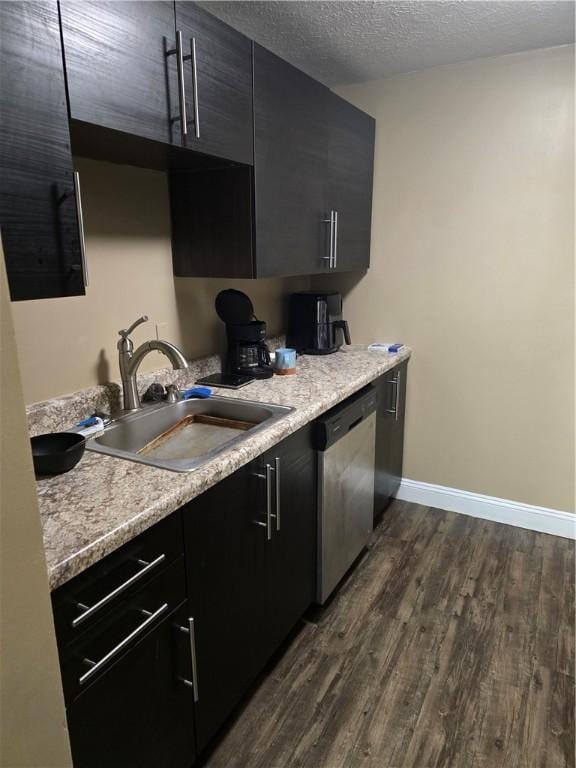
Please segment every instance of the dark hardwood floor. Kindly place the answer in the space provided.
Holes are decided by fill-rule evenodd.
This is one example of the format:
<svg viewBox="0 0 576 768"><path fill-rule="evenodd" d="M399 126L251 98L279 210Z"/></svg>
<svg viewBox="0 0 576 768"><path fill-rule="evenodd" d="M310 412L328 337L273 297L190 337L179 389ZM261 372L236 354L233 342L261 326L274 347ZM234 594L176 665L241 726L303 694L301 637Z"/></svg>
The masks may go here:
<svg viewBox="0 0 576 768"><path fill-rule="evenodd" d="M204 764L213 768L574 768L574 543L564 539L396 501L373 536L370 549L333 600L295 635L285 652L261 680L253 695Z"/></svg>

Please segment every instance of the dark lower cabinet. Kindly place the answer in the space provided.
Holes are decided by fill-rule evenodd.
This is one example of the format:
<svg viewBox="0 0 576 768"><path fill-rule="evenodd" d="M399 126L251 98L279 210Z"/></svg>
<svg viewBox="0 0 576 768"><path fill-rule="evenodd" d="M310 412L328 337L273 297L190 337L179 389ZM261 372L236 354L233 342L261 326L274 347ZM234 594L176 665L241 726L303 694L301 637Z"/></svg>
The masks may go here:
<svg viewBox="0 0 576 768"><path fill-rule="evenodd" d="M284 639L313 601L315 592L316 536L316 456L311 447L311 431L306 427L263 457L263 465L269 464L272 470L272 483L274 490L274 498L272 535L265 548L266 560L266 592L265 633L267 637L268 653L272 653Z"/></svg>
<svg viewBox="0 0 576 768"><path fill-rule="evenodd" d="M108 594L107 611L96 612L80 634L66 644L62 627L57 627L60 660L74 768L189 768L195 756L193 655L190 631L190 612L186 598L184 559L180 556L147 581L136 591L125 590L119 582ZM75 598L69 590L63 589L54 595L55 608ZM70 621L66 611L55 612L61 623ZM99 564L93 567L106 578L105 569ZM165 525L155 529L158 536L166 533ZM181 526L173 526L174 536L181 535ZM160 547L166 543L166 537L157 539ZM139 559L140 568L145 567Z"/></svg>
<svg viewBox="0 0 576 768"><path fill-rule="evenodd" d="M185 603L169 615L120 658L68 707L68 720L74 768L190 768L195 756L195 742L193 712L193 689L183 681L192 679L188 636L180 629L187 626L189 612Z"/></svg>
<svg viewBox="0 0 576 768"><path fill-rule="evenodd" d="M375 385L378 390L378 401L376 435L375 493L374 516L377 520L397 493L402 477L406 394L408 360L392 369L378 379Z"/></svg>
<svg viewBox="0 0 576 768"><path fill-rule="evenodd" d="M272 451L238 471L191 503L184 512L189 594L195 623L199 695L196 704L197 745L200 752L206 747L274 652L313 600L315 559L315 486L313 458L309 429L305 428L281 443Z"/></svg>
<svg viewBox="0 0 576 768"><path fill-rule="evenodd" d="M247 468L237 472L197 498L184 511L184 523L187 565L188 590L195 623L195 633L198 668L198 700L195 711L198 748L203 750L257 674L263 650L262 639L257 629L261 629L261 608L264 598L264 552L261 529L257 524L259 510L255 507L256 480Z"/></svg>
<svg viewBox="0 0 576 768"><path fill-rule="evenodd" d="M211 741L315 597L316 505L315 457L308 425L56 591L53 603L74 768L188 768Z"/></svg>
<svg viewBox="0 0 576 768"><path fill-rule="evenodd" d="M78 226L57 5L48 2L0 2L0 114L0 227L11 298L18 300L80 295L86 292Z"/></svg>

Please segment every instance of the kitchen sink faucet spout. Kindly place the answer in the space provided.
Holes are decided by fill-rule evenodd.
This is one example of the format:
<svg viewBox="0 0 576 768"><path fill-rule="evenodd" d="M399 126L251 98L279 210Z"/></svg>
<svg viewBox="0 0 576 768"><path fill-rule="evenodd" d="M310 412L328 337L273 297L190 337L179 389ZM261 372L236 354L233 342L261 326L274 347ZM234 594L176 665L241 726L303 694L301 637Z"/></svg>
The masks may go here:
<svg viewBox="0 0 576 768"><path fill-rule="evenodd" d="M135 350L130 335L136 327L148 320L146 315L137 320L127 329L119 331L120 339L117 345L119 353L119 367L122 381L124 410L134 411L142 408L137 386L137 371L144 357L151 351L157 351L163 353L170 361L174 369L183 369L188 367L188 362L180 350L169 342L161 340L152 340L145 342Z"/></svg>

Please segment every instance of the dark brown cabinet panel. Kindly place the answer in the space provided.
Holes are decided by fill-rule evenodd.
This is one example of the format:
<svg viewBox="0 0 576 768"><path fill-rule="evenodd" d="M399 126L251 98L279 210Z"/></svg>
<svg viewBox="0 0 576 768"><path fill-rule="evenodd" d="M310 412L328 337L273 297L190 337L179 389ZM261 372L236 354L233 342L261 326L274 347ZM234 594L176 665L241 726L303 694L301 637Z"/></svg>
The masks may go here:
<svg viewBox="0 0 576 768"><path fill-rule="evenodd" d="M408 362L405 361L380 377L376 383L378 390L378 406L377 413L375 495L374 515L376 520L386 508L397 492L402 478L406 393Z"/></svg>
<svg viewBox="0 0 576 768"><path fill-rule="evenodd" d="M325 196L328 130L325 111L326 90L322 85L255 43L254 51L255 202L256 277L304 274L326 271L328 267L329 228L325 221L327 214Z"/></svg>
<svg viewBox="0 0 576 768"><path fill-rule="evenodd" d="M373 119L333 93L328 95L326 120L329 126L328 157L328 170L326 190L326 206L337 214L337 225L335 235L335 248L332 270L343 271L368 269L370 261L370 246L372 199L375 123Z"/></svg>
<svg viewBox="0 0 576 768"><path fill-rule="evenodd" d="M188 129L187 135L182 137L182 143L188 148L232 161L253 164L252 71L252 44L249 39L194 4L178 0L175 4L176 16L176 30L182 34L184 61L183 75Z"/></svg>
<svg viewBox="0 0 576 768"><path fill-rule="evenodd" d="M75 768L189 768L195 758L193 647L190 625L191 616L186 599L186 584L181 514L177 511L52 593L54 613L72 753Z"/></svg>
<svg viewBox="0 0 576 768"><path fill-rule="evenodd" d="M57 9L55 2L1 2L0 7L0 63L2 74L0 82L0 225L11 296L13 300L79 295L85 293L78 226Z"/></svg>
<svg viewBox="0 0 576 768"><path fill-rule="evenodd" d="M182 519L180 514L173 514L109 555L55 591L52 596L57 639L60 649L77 640L83 633L87 632L151 579L156 577L167 566L183 555Z"/></svg>
<svg viewBox="0 0 576 768"><path fill-rule="evenodd" d="M275 496L273 534L266 548L266 632L271 653L278 647L314 600L316 573L316 455L312 448L310 427L306 427L267 454L263 461L271 465Z"/></svg>
<svg viewBox="0 0 576 768"><path fill-rule="evenodd" d="M253 169L248 167L233 167L193 172L173 172L169 174L169 182L172 228L172 251L174 275L186 277L210 277L251 278L255 276L254 252L252 219L253 213Z"/></svg>
<svg viewBox="0 0 576 768"><path fill-rule="evenodd" d="M305 428L281 443L273 450L241 469L192 502L184 511L185 537L190 601L195 621L199 695L195 706L198 749L203 750L241 699L265 664L313 600L315 581L315 475L309 428Z"/></svg>
<svg viewBox="0 0 576 768"><path fill-rule="evenodd" d="M240 470L194 500L184 511L184 523L187 563L188 589L196 627L196 649L198 664L198 701L196 705L196 729L199 751L206 746L254 679L260 669L263 646L260 632L264 594L264 543L258 522L261 511L258 504L258 480L249 468Z"/></svg>
<svg viewBox="0 0 576 768"><path fill-rule="evenodd" d="M166 143L180 143L180 122L176 55L166 56L175 46L174 3L161 0L145 2L80 2L76 0L61 0L60 7L65 64L69 98L70 117L74 120Z"/></svg>
<svg viewBox="0 0 576 768"><path fill-rule="evenodd" d="M239 277L246 278L326 273L332 271L364 270L369 267L374 139L374 120L314 80L258 45L254 43L254 168L228 168L223 172L179 173L171 176L171 196L174 269L178 276Z"/></svg>
<svg viewBox="0 0 576 768"><path fill-rule="evenodd" d="M189 612L186 603L169 615L112 665L107 673L101 676L68 707L68 723L75 768L188 768L194 762L195 750L193 689L183 681L191 679L192 673L188 639L181 627L187 628Z"/></svg>

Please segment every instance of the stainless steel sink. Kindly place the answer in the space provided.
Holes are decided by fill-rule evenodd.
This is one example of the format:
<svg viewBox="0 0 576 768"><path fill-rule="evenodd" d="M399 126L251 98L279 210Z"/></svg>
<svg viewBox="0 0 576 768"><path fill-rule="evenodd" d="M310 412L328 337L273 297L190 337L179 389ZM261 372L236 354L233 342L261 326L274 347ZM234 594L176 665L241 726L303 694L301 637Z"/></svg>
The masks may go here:
<svg viewBox="0 0 576 768"><path fill-rule="evenodd" d="M87 441L86 448L93 451L161 468L182 472L193 471L220 453L239 444L248 437L268 427L295 409L289 407L215 396L204 400L197 399L168 404L164 403L145 406L142 410L122 416L106 428L104 434Z"/></svg>

